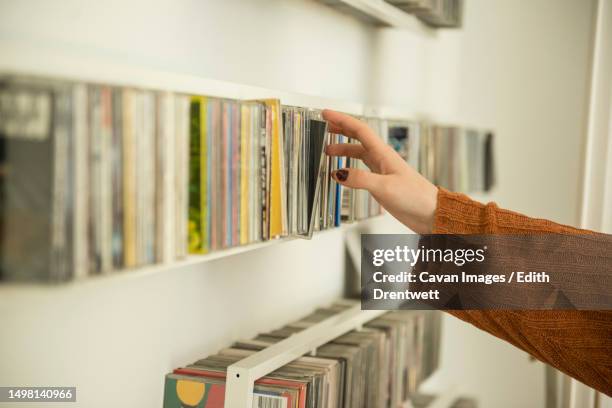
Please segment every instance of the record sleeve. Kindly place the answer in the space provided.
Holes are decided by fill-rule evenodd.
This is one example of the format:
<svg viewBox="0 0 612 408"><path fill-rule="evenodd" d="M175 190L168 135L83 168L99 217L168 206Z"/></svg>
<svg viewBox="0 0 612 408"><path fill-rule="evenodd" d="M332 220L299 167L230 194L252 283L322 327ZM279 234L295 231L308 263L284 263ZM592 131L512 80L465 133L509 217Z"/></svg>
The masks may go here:
<svg viewBox="0 0 612 408"><path fill-rule="evenodd" d="M324 149L327 138L327 122L316 119L310 119L309 122L307 146L309 154L307 158L308 162L307 185L307 224L308 228L306 233L297 235L302 237L311 238L318 222L318 217L320 206L320 199L324 173L324 166L326 162L326 157L324 153Z"/></svg>
<svg viewBox="0 0 612 408"><path fill-rule="evenodd" d="M183 374L170 374L166 376L163 408L223 408L225 395L225 377L218 376L213 372L200 371L195 375L196 370L182 370ZM263 384L259 381L255 383L253 398L253 407L287 408L300 408L298 391L290 388L284 388L276 384Z"/></svg>
<svg viewBox="0 0 612 408"><path fill-rule="evenodd" d="M0 277L7 280L61 281L70 278L72 270L72 258L65 258L68 247L66 225L67 217L68 175L65 165L68 161L68 148L72 132L72 90L58 88L61 84L27 80L23 78L4 78L0 83Z"/></svg>
<svg viewBox="0 0 612 408"><path fill-rule="evenodd" d="M123 167L124 163L123 156L123 118L122 95L121 89L111 89L111 101L112 105L111 116L111 125L112 132L110 149L111 181L111 202L112 230L111 234L112 238L111 244L112 262L112 269L119 270L124 267L124 211L123 200L124 186Z"/></svg>
<svg viewBox="0 0 612 408"><path fill-rule="evenodd" d="M89 271L88 248L89 243L88 236L88 220L89 204L88 199L89 195L88 136L87 89L85 84L77 84L74 86L73 109L73 124L74 134L73 149L74 171L74 231L74 274L75 278L81 278L87 276ZM118 227L124 230L123 225ZM122 259L122 264L124 264L124 259Z"/></svg>
<svg viewBox="0 0 612 408"><path fill-rule="evenodd" d="M189 189L189 253L207 253L209 248L208 203L208 165L207 116L208 112L207 105L207 98L199 96L192 96L190 104L190 150Z"/></svg>
<svg viewBox="0 0 612 408"><path fill-rule="evenodd" d="M124 264L126 268L130 268L134 267L138 264L137 251L137 228L139 215L137 209L136 175L137 152L136 135L137 135L135 119L136 109L136 93L131 89L127 88L122 90L122 114L123 118L122 122L123 166L123 206L124 216L123 220Z"/></svg>
<svg viewBox="0 0 612 408"><path fill-rule="evenodd" d="M189 97L185 95L175 95L175 137L171 142L176 143L175 150L175 178L176 194L175 217L175 251L177 259L182 259L187 255L188 251L189 191L190 139L190 104Z"/></svg>
<svg viewBox="0 0 612 408"><path fill-rule="evenodd" d="M281 109L279 100L275 99L270 99L261 101L266 105L270 131L270 159L269 184L270 188L269 195L269 238L277 238L287 235L287 217L286 202L284 161L283 157L284 153L282 133L282 128Z"/></svg>

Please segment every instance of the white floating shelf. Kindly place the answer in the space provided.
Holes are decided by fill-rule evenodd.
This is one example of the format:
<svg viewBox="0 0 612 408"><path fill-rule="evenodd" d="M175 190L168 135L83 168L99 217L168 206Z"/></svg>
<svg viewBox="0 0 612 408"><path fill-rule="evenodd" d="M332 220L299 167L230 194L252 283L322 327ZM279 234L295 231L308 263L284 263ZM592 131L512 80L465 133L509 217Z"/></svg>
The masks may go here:
<svg viewBox="0 0 612 408"><path fill-rule="evenodd" d="M152 264L145 266L111 272L106 274L86 276L62 283L56 284L49 284L41 282L4 282L0 283L0 294L2 291L19 290L22 288L38 288L45 290L49 288L60 287L60 288L77 285L85 285L105 281L114 280L137 279L145 276L176 271L189 266L202 265L209 262L268 247L302 239L294 237L287 237L214 251L207 254L199 255L189 255L184 259L172 262ZM316 232L312 239L315 241L320 234L327 234L335 232L339 232L343 233L353 228L366 228L370 223L375 222L380 219L382 215L347 224L343 224L339 227L332 228Z"/></svg>

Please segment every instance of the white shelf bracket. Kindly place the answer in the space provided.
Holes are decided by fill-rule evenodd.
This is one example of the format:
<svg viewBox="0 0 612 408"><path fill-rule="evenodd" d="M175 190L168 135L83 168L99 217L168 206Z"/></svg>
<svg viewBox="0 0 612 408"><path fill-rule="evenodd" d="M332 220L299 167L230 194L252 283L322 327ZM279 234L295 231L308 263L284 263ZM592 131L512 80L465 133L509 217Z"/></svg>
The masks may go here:
<svg viewBox="0 0 612 408"><path fill-rule="evenodd" d="M296 359L310 352L315 355L318 347L344 334L387 312L374 310L362 311L360 304L356 303L355 305L281 341L229 366L227 373L225 395L225 408L252 408L254 382L260 378Z"/></svg>

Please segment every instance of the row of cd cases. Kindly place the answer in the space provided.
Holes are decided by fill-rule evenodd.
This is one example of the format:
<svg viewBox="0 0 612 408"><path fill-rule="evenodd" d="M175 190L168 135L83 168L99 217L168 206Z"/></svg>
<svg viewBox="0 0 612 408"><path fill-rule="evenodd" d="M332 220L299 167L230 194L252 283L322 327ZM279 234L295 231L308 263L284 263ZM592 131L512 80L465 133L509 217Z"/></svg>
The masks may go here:
<svg viewBox="0 0 612 408"><path fill-rule="evenodd" d="M337 227L341 224L381 214L381 208L367 191L341 188L330 175L335 169L365 165L348 158L333 158L323 154L325 144L354 142L341 135L330 134L319 110L283 105L276 99L247 101L35 78L3 77L0 83L0 279L22 281L61 281L175 261L191 254L201 254L283 237L311 237L314 231ZM458 191L486 190L492 186L492 134L410 121L390 121L371 117L364 119L412 165L437 184Z"/></svg>
<svg viewBox="0 0 612 408"><path fill-rule="evenodd" d="M290 361L255 380L252 389L252 407L305 408L386 408L399 407L418 394L419 385L438 368L441 333L441 313L437 311L394 311L380 314L356 328L328 339L309 354ZM313 337L320 337L316 327L360 307L357 301L341 300L328 307L318 309L301 319L275 330L259 334L255 338L240 340L214 354L174 370L165 376L164 408L196 407L201 408L220 408L231 406L236 401L230 372L233 365L255 356L259 351L274 349L283 354L283 342L295 336L311 332ZM238 406L246 406L243 400Z"/></svg>

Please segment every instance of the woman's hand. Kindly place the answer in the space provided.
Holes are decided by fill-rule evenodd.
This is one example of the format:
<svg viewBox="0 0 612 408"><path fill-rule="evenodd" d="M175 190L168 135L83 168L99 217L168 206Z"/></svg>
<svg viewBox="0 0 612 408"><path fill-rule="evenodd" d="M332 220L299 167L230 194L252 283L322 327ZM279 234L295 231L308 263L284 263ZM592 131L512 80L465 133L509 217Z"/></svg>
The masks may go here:
<svg viewBox="0 0 612 408"><path fill-rule="evenodd" d="M358 140L361 144L335 144L327 146L326 153L331 156L343 156L361 160L367 165L371 172L353 168L342 169L335 171L332 175L337 182L348 187L368 190L381 205L398 220L416 233L432 233L434 214L436 209L438 189L405 162L400 155L396 152L380 138L363 122L348 115L329 110L323 110L323 117L328 123L330 132L344 135Z"/></svg>

